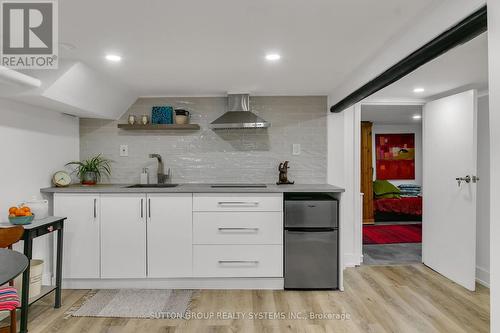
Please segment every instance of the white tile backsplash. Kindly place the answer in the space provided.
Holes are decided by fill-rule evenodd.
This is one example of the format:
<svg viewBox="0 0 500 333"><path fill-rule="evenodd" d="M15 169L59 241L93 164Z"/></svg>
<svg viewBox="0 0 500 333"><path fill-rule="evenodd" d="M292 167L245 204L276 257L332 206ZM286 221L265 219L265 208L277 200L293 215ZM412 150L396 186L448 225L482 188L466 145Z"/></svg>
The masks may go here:
<svg viewBox="0 0 500 333"><path fill-rule="evenodd" d="M156 160L148 158L148 153L159 153L164 159L165 167L173 170L173 182L181 183L196 182L208 183L215 182L251 182L274 183L278 178L278 164L286 159L290 161L289 178L299 183L326 183L327 139L327 100L326 96L253 97L249 101L254 112L271 123L271 127L267 129L232 130L212 131L208 124L226 111L226 97L139 98L118 121L94 119L80 119L80 154L82 159L100 153L114 161L112 165L112 176L109 182L116 183L138 183L141 170L145 167L149 168L151 182L156 182ZM172 131L166 132L146 131L127 131L116 128L118 123L126 123L129 114L151 114L151 107L157 105L171 105L177 108L185 108L192 112L191 122L200 124L201 131ZM119 145L128 145L129 157L120 157ZM292 155L292 147L294 143L301 145L301 155Z"/></svg>

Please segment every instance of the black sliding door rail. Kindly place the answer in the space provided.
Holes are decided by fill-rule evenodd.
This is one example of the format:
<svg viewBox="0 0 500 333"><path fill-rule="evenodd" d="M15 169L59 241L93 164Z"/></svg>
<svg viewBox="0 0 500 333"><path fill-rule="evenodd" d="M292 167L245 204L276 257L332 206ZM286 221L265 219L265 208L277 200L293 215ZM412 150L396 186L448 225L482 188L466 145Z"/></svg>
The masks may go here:
<svg viewBox="0 0 500 333"><path fill-rule="evenodd" d="M406 57L390 68L352 93L330 108L330 112L340 112L380 90L399 80L421 66L440 56L455 47L467 42L481 34L487 30L487 6L484 6L443 33Z"/></svg>

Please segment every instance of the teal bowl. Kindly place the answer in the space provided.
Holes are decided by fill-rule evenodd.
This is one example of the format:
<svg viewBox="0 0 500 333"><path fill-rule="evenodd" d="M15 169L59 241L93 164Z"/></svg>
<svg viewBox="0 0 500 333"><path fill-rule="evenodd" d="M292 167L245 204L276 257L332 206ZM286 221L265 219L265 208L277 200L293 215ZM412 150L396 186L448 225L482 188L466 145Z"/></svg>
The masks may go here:
<svg viewBox="0 0 500 333"><path fill-rule="evenodd" d="M16 225L26 225L31 224L34 219L34 214L30 216L25 216L9 217L9 220L11 224Z"/></svg>

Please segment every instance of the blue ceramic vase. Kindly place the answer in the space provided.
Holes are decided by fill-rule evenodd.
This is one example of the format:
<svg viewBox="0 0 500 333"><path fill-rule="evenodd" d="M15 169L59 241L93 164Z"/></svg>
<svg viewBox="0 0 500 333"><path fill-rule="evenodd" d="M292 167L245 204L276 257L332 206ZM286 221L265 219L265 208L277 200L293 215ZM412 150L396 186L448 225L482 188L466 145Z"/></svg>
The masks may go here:
<svg viewBox="0 0 500 333"><path fill-rule="evenodd" d="M152 124L173 124L173 114L174 110L172 106L153 106L152 110L151 121Z"/></svg>

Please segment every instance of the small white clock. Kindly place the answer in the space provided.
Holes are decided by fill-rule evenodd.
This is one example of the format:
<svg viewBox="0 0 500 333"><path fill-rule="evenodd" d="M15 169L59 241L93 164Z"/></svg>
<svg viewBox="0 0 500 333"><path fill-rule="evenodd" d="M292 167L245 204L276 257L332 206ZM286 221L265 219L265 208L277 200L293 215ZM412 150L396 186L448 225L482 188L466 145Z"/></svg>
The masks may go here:
<svg viewBox="0 0 500 333"><path fill-rule="evenodd" d="M53 176L53 182L55 186L60 187L65 187L70 185L71 183L71 176L65 171L57 171Z"/></svg>

